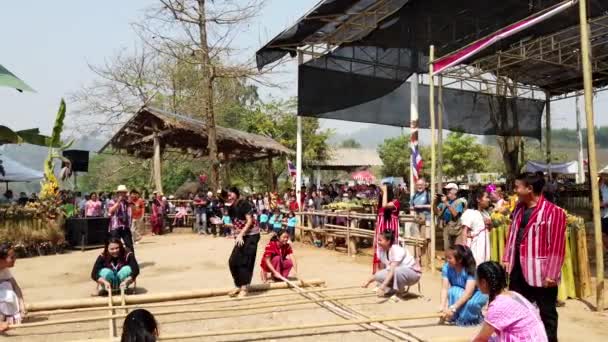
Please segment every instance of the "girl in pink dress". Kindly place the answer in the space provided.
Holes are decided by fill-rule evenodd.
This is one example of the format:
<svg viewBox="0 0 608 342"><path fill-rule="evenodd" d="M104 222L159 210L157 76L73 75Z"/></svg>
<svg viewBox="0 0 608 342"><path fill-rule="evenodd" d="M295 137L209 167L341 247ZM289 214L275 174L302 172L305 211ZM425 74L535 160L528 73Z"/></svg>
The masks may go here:
<svg viewBox="0 0 608 342"><path fill-rule="evenodd" d="M399 213L400 205L398 199L395 198L392 185L387 185L384 191L387 191L387 204L382 207L382 198L383 194L380 194L378 201L378 213L373 244L374 251L377 251L378 241L379 236L385 231L388 230L392 231L394 235L394 244L398 244L399 240ZM375 274L380 263L380 257L374 252L373 263L373 274Z"/></svg>
<svg viewBox="0 0 608 342"><path fill-rule="evenodd" d="M521 295L516 292L507 290L505 270L498 262L490 261L477 266L477 281L480 291L489 295L489 304L487 314L481 330L473 340L473 342L489 341L512 342L544 342L548 341L544 326L536 307Z"/></svg>

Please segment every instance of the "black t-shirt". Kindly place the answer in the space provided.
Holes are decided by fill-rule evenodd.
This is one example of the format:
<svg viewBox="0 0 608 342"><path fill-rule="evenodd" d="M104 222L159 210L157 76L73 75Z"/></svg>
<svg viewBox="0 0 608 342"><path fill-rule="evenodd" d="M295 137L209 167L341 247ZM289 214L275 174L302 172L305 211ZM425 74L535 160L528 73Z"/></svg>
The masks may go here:
<svg viewBox="0 0 608 342"><path fill-rule="evenodd" d="M246 219L246 215L254 213L253 212L253 208L250 202L246 200L240 200L230 206L229 211L229 215L233 220L236 219L243 221L247 220Z"/></svg>
<svg viewBox="0 0 608 342"><path fill-rule="evenodd" d="M523 240L526 229L525 229L528 223L530 217L535 208L536 207L531 207L524 210L523 216L519 228L518 226L517 234L515 242L514 258L515 266L519 267L521 266L519 261L520 253L520 245Z"/></svg>

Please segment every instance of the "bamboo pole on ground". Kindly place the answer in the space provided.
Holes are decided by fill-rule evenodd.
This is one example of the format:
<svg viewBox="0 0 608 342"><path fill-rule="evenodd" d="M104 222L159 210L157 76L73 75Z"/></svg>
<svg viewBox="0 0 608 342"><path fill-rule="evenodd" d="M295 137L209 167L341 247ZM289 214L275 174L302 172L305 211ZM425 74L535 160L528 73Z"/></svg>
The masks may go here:
<svg viewBox="0 0 608 342"><path fill-rule="evenodd" d="M99 321L109 319L110 325L110 333L114 334L116 330L116 324L115 319L120 319L125 318L128 314L116 314L114 309L115 307L110 304L109 316L96 316L75 318L69 319L53 320L38 322L17 324L10 327L12 329L21 329L45 326L52 326L79 323ZM281 302L268 303L253 305L238 306L214 308L200 309L186 309L165 311L153 312L154 316L159 316L179 314L212 313L210 312L228 312L246 310L255 310L269 308L274 308L281 305ZM286 302L290 305L301 305L326 302L334 300L346 300L370 297L375 296L372 294L357 294L355 295L348 295L317 299L310 299Z"/></svg>
<svg viewBox="0 0 608 342"><path fill-rule="evenodd" d="M398 337L406 341L408 337L413 338L417 340L421 340L419 338L401 328L396 325L388 323L385 323L381 325L377 325L376 323L372 323L371 326L378 329L386 331L382 325L398 332L404 335ZM336 302L362 318L367 319L371 318L370 316L363 313L362 311L358 310L336 300ZM316 294L319 296L325 296L322 294Z"/></svg>
<svg viewBox="0 0 608 342"><path fill-rule="evenodd" d="M579 0L580 40L581 38L581 56L583 68L584 94L587 129L588 157L589 161L591 190L593 209L593 217L595 238L596 260L596 310L600 311L604 309L604 269L603 248L600 211L599 188L597 181L598 171L598 167L596 155L596 149L594 115L593 100L593 86L589 29L587 18L587 0Z"/></svg>
<svg viewBox="0 0 608 342"><path fill-rule="evenodd" d="M125 297L126 304L141 304L159 302L174 301L201 298L219 296L224 296L235 289L231 288L220 288L218 289L211 289L195 290L165 293L128 296ZM89 307L98 307L107 305L105 298L87 298L85 299L62 300L34 303L28 303L27 308L28 312L64 309L73 309ZM257 292L280 289L287 289L289 285L282 283L273 283L269 284L261 284L249 285L248 292ZM314 280L300 281L300 286L305 287L321 286L325 283L323 280L313 279ZM120 305L117 301L112 304Z"/></svg>
<svg viewBox="0 0 608 342"><path fill-rule="evenodd" d="M324 328L346 326L385 322L428 319L433 318L438 318L442 315L439 313L429 313L427 314L420 314L397 316L392 316L374 317L367 319L361 319L348 321L338 321L312 324L286 325L258 328L238 329L228 330L208 331L197 333L184 334L164 335L158 338L159 341L174 340L179 340L204 337L238 335L257 334L261 333L285 331L292 330L303 330ZM95 340L88 339L84 340L76 340L71 342L94 342L109 341L105 339L101 339ZM116 338L111 341L118 341Z"/></svg>
<svg viewBox="0 0 608 342"><path fill-rule="evenodd" d="M431 129L431 200L434 202L436 190L435 185L436 187L436 163L435 140L435 111L434 102L435 104L434 95L434 73L433 69L434 55L434 46L431 44L429 54L429 110ZM436 272L435 267L436 242L435 211L431 209L431 265L430 263L432 275Z"/></svg>
<svg viewBox="0 0 608 342"><path fill-rule="evenodd" d="M243 298L233 297L213 300L199 301L184 303L171 303L149 304L129 305L121 306L121 308L128 309L139 309L162 308L178 306L200 305L222 303L228 302L232 303L237 302L253 300L262 300L272 298L299 295L296 293L289 292L287 293L282 293L256 296L244 297ZM61 310L52 310L35 312L27 315L29 317L36 317L63 314L70 314L87 312L104 311L108 309L104 307L93 307L89 308L85 308ZM338 291L355 289L359 289L361 286L351 286L347 287L327 288L304 290L305 293L316 293Z"/></svg>

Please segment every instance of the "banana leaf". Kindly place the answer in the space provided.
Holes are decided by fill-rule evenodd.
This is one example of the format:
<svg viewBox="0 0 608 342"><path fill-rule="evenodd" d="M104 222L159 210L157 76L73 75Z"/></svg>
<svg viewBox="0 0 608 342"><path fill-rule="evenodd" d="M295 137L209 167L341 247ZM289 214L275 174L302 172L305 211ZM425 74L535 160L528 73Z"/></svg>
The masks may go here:
<svg viewBox="0 0 608 342"><path fill-rule="evenodd" d="M23 81L17 77L12 73L0 64L0 86L2 86L14 88L20 92L27 91L32 92L36 91L33 89Z"/></svg>

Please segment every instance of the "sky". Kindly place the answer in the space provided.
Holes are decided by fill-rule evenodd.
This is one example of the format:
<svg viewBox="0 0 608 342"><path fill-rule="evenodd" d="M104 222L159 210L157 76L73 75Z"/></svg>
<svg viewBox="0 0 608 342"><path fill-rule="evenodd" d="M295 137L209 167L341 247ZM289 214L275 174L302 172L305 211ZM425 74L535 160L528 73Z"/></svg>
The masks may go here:
<svg viewBox="0 0 608 342"><path fill-rule="evenodd" d="M119 52L133 47L138 39L131 25L141 19L147 7L157 4L156 0L107 0L100 2L76 0L57 0L53 1L37 1L34 7L30 1L12 1L3 4L3 17L0 23L2 35L2 49L0 53L0 63L35 89L37 93L21 93L9 88L0 88L0 124L16 129L39 128L46 134L50 132L59 102L62 97L68 99L70 94L96 78L87 65L99 65ZM253 56L258 48L293 23L315 5L319 0L269 0L260 14L235 41L244 56ZM283 86L279 89L261 89L264 98L285 98L296 95L296 62L292 60L281 68L279 74L272 77ZM574 101L558 101L553 105L552 126L558 128L563 127L574 128ZM322 127L334 129L336 133L345 134L370 125L349 123L332 120L323 120ZM608 118L604 113L608 100L608 94L599 94L596 103L596 125L608 125ZM75 105L67 101L69 126L69 109Z"/></svg>

